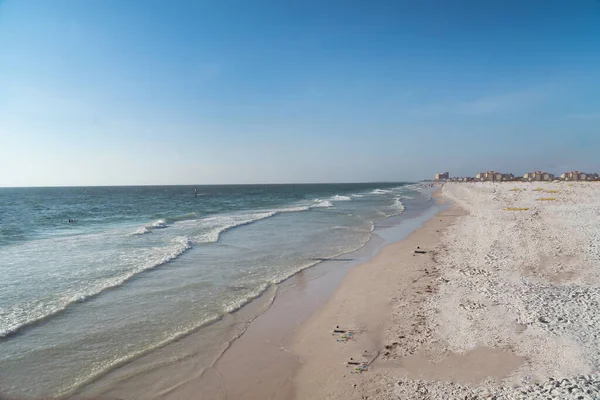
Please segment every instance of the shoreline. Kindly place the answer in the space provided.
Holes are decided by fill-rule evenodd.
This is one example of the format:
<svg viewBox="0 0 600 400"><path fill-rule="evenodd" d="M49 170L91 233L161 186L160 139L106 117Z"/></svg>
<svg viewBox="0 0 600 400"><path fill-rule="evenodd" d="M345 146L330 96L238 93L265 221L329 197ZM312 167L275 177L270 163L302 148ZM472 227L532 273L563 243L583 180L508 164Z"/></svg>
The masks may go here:
<svg viewBox="0 0 600 400"><path fill-rule="evenodd" d="M439 212L405 238L383 248L374 259L351 270L329 300L303 324L293 337L292 350L302 359L302 365L294 379L296 399L328 398L363 399L373 395L372 391L379 390L374 384L373 375L388 369L397 369L401 366L390 364L390 355L402 353L411 354L427 334L420 310L423 304L435 290L438 274L431 262L435 256L439 239L445 229L466 213L453 203L448 208ZM353 332L351 339L344 339L342 335L332 333L337 327ZM403 328L390 335L389 331L390 319ZM366 370L356 371L356 366L347 362L367 363ZM404 373L417 373L418 366L411 367L403 365ZM395 314L391 307L395 304L402 303L402 314ZM417 247L426 254L414 254Z"/></svg>
<svg viewBox="0 0 600 400"><path fill-rule="evenodd" d="M597 344L599 334L600 274L598 270L600 229L597 221L598 189L585 186L567 188L554 185L545 189L526 184L512 188L493 185L443 186L443 196L454 204L403 241L387 247L372 261L352 270L330 300L304 324L294 337L292 348L303 362L295 377L296 399L367 399L371 400L528 398L592 400L600 397L599 350ZM423 256L410 255L416 245L427 251ZM547 198L540 192L552 193L555 197ZM334 328L351 334L341 332L335 336Z"/></svg>
<svg viewBox="0 0 600 400"><path fill-rule="evenodd" d="M231 367L225 369L236 369L240 357L233 357L235 362L228 362L230 355L247 346L245 342L253 340L254 330L260 330L262 325L267 325L267 331L277 325L288 330L285 336L291 336L289 331L318 308L319 304L323 304L339 284L347 271L375 257L381 249L393 241L399 240L415 228L415 220L419 224L433 216L432 211L439 205L430 205L413 215L409 212L379 222L368 241L359 249L320 262L295 274L276 285L237 311L214 323L216 325L223 324L225 328L238 329L232 339L226 343L209 366L197 368L194 358L198 357L194 342L200 332L193 332L173 343L168 344L109 372L69 394L65 398L77 398L94 396L125 397L140 397L161 398L182 398L189 387L193 388L191 396L202 390L204 398L219 398L219 388L211 388L216 369L220 366L229 363ZM289 307L291 292L305 291L305 301L294 313L296 317L283 324L280 317L273 323L271 315L285 316L291 314L287 311L278 311L280 303ZM236 380L242 379L246 372L238 374ZM258 338L268 337L269 333L263 332ZM174 353L184 354L184 357L172 357ZM298 289L307 283L312 287ZM183 380L177 379L180 375L186 376ZM212 391L214 397L206 393ZM164 359L172 360L165 364ZM217 371L216 376L224 375ZM246 359L253 358L243 354ZM197 381L209 381L203 384ZM382 232L389 232L388 236Z"/></svg>
<svg viewBox="0 0 600 400"><path fill-rule="evenodd" d="M434 217L443 206L435 204L417 216L403 221L397 225L392 225L379 231L374 238L373 248L363 247L364 255L360 251L351 253L355 259L338 268L329 268L334 259L296 275L290 285L282 287L271 307L251 324L245 334L236 340L232 345L215 364L210 374L195 382L188 383L186 387L167 397L168 399L191 398L201 391L205 399L257 399L288 400L296 397L295 379L304 362L294 347L294 339L297 333L313 315L325 307L331 296L343 286L348 274L357 269L368 265L387 248L401 242ZM342 258L342 262L351 260Z"/></svg>

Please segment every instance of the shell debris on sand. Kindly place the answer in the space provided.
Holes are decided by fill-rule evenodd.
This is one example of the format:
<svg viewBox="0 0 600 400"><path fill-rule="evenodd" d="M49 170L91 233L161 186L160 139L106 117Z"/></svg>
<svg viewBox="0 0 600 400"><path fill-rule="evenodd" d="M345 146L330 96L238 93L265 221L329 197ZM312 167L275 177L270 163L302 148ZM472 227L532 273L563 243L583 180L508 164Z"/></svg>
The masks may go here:
<svg viewBox="0 0 600 400"><path fill-rule="evenodd" d="M451 383L404 379L399 381L394 384L391 398L398 400L427 399L457 399L482 400L486 399L509 400L517 399L522 400L542 399L559 400L595 400L600 398L600 374L593 375L582 375L566 379L555 379L551 378L542 382L516 387L489 387L484 385L476 386L463 385Z"/></svg>
<svg viewBox="0 0 600 400"><path fill-rule="evenodd" d="M526 182L518 192L513 186L493 183L448 183L443 186L443 195L470 213L461 218L442 235L441 251L436 254L440 278L438 290L432 292L424 310L422 330L414 334L427 334L419 345L435 358L442 359L445 354L463 354L480 347L503 349L523 359L523 363L506 376L487 378L470 384L455 378L441 379L399 377L390 372L379 375L380 394L368 397L375 399L600 399L600 225L600 187L575 183L558 198L536 198L537 192L558 193L561 183L548 183L545 188L530 189ZM521 207L505 207L517 198ZM527 213L506 213L510 211L532 211Z"/></svg>

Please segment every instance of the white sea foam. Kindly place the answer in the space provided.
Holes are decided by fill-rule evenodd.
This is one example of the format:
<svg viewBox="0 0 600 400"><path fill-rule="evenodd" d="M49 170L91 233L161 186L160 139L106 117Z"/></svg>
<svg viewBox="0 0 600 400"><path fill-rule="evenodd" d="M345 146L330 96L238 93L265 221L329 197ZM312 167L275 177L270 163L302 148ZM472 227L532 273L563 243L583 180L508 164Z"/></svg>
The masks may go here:
<svg viewBox="0 0 600 400"><path fill-rule="evenodd" d="M133 235L143 235L145 234L152 233L152 230L151 230L146 227L141 227L143 228L140 228L133 233Z"/></svg>
<svg viewBox="0 0 600 400"><path fill-rule="evenodd" d="M221 233L236 227L245 225L264 219L268 218L277 214L274 210L269 212L265 212L248 214L210 217L200 221L202 227L207 229L207 231L198 235L194 236L192 240L196 243L215 243L219 240Z"/></svg>
<svg viewBox="0 0 600 400"><path fill-rule="evenodd" d="M23 310L19 307L12 310L7 310L4 317L0 319L0 337L8 336L24 327L43 320L64 310L73 303L82 302L106 290L120 285L134 276L144 271L166 263L174 259L190 248L193 243L213 243L218 241L221 233L233 228L245 225L283 213L303 212L315 208L327 208L333 205L330 201L317 199L310 205L299 205L267 211L236 215L223 215L201 219L190 219L197 215L192 213L173 218L174 224L168 225L168 219L159 219L147 226L141 227L130 235L139 236L150 234L155 230L170 227L169 231L186 233L192 230L200 230L204 232L189 236L177 236L170 239L171 243L163 247L154 247L151 253L145 254L137 252L119 255L118 264L130 266L121 273L106 279L93 280L79 287L77 291L63 294L58 301L36 305L32 304L23 305ZM105 242L104 235L91 234L79 239L86 241L92 240ZM115 234L114 240L118 240L119 235ZM75 246L75 241L70 243Z"/></svg>
<svg viewBox="0 0 600 400"><path fill-rule="evenodd" d="M194 243L217 243L221 234L231 229L242 226L274 216L281 213L291 213L308 211L313 207L323 207L324 205L315 204L314 206L301 205L276 209L252 212L252 213L224 215L219 215L202 219L190 220L183 220L174 224L173 229L177 227L185 227L189 229L193 229L202 230L202 232L191 236Z"/></svg>
<svg viewBox="0 0 600 400"><path fill-rule="evenodd" d="M258 298L268 289L270 285L265 282L253 290L245 296L236 298L231 300L223 306L225 313L231 313L237 311L245 305Z"/></svg>
<svg viewBox="0 0 600 400"><path fill-rule="evenodd" d="M278 209L274 212L278 213L299 212L301 212L310 210L310 206L297 206L295 207L291 207L279 209Z"/></svg>
<svg viewBox="0 0 600 400"><path fill-rule="evenodd" d="M5 310L0 321L0 338L9 336L26 327L45 320L54 315L63 311L72 304L82 302L101 293L110 288L118 287L140 273L157 267L173 260L192 247L188 237L174 237L169 245L162 248L156 248L153 253L146 256L145 262L136 264L134 263L140 259L138 254L129 254L132 261L128 262L127 255L122 256L122 261L126 264L135 264L135 267L113 277L98 280L85 286L77 287L75 292L62 294L58 301L51 303L27 304L25 309L19 305Z"/></svg>
<svg viewBox="0 0 600 400"><path fill-rule="evenodd" d="M2 280L8 294L13 281L27 282L32 275L38 276L31 286L41 290L28 290L22 301L16 297L8 303L22 309L9 310L11 319L5 319L5 306L0 314L0 335L7 335L31 324L36 335L55 331L65 318L70 327L79 323L75 318L78 310L90 306L79 304L101 293L100 306L121 300L135 298L140 294L148 294L135 289L160 288L160 294L132 305L132 310L159 304L166 306L147 308L154 315L167 315L171 300L175 306L180 299L194 299L194 305L187 309L194 323L205 316L202 304L216 304L215 313L233 312L261 294L266 288L269 298L276 283L286 279L298 271L318 263L310 258L313 242L318 254L328 256L339 251L350 251L370 237L368 223L357 227L342 228L346 224L357 224L363 215L358 198L365 197L375 207L388 209L396 194L381 196L369 196L369 190L355 189L356 194L331 192L313 201L315 194L302 201L269 199L270 209L249 211L243 201L226 199L226 205L220 208L207 201L206 206L193 203L177 205L168 201L159 208L140 212L156 216L137 226L132 226L129 219L92 228L95 234L71 236L55 246L46 239L24 244L14 255L20 259L9 265L9 272L19 271L21 265L32 262L31 274L6 274ZM129 335L122 337L121 326L107 333L119 346L103 346L91 369L84 366L84 358L69 365L65 379L55 379L58 372L41 373L49 393L56 393L54 388L68 389L129 360L154 347L157 340L165 344L173 331L188 332L188 317L182 313L171 317L176 322L148 326L142 342ZM280 249L268 242L264 252L250 255L247 265L267 265L268 268L237 272L247 239L255 240L263 229L285 236L287 232L297 232L302 251L309 252L307 257L298 252L272 262L270 251ZM206 298L202 295L196 298L176 289L179 275L189 278L188 271L210 282L210 288L195 291L211 293ZM237 280L240 275L253 282L228 298L214 281L215 275L225 283ZM223 240L222 232L276 216L268 223L259 222L255 228L242 228L236 234L227 237L229 246L203 245ZM319 216L327 216L326 220L318 221L323 228L318 237L304 231L305 227L313 227ZM165 265L197 243L203 246L174 264ZM211 212L220 212L231 205L237 206L235 213L205 215ZM99 316L97 321L121 314L118 306L105 316ZM28 343L30 336L28 330L26 335L18 335L14 341ZM347 231L327 232L327 227L335 224ZM343 204L347 210L341 213L327 208ZM38 357L31 355L20 356L14 364L27 366L23 357ZM109 337L102 332L95 343L105 343ZM145 315L131 313L131 322L135 323ZM80 332L84 341L96 333ZM42 274L55 280L43 285ZM0 250L3 268L8 257ZM129 347L121 346L122 341L136 344ZM143 272L164 265L151 274ZM146 286L156 278L159 285ZM374 217L370 209L366 213L367 218ZM292 244L284 251L295 251ZM122 285L117 291L105 290ZM267 202L256 201L248 204L263 204ZM35 322L47 319L42 325ZM132 215L132 222L140 216ZM196 280L183 278L191 283ZM76 336L79 332L69 329ZM195 208L198 214L190 213ZM306 220L300 217L305 212Z"/></svg>
<svg viewBox="0 0 600 400"><path fill-rule="evenodd" d="M330 201L326 200L315 199L311 208L328 208L333 206L333 205Z"/></svg>
<svg viewBox="0 0 600 400"><path fill-rule="evenodd" d="M374 194L378 194L378 195L382 194L386 194L391 192L391 190L377 189L374 190L369 193Z"/></svg>
<svg viewBox="0 0 600 400"><path fill-rule="evenodd" d="M335 195L331 197L332 202L333 201L350 201L352 197L340 195Z"/></svg>
<svg viewBox="0 0 600 400"><path fill-rule="evenodd" d="M371 223L369 234L364 236L360 242L354 246L348 247L337 253L330 256L325 260L320 260L312 262L300 264L294 267L292 270L281 273L275 277L271 279L271 283L278 284L288 279L292 276L306 269L314 266L324 261L334 259L341 256L358 250L365 246L372 236L372 233L375 227L373 223Z"/></svg>
<svg viewBox="0 0 600 400"><path fill-rule="evenodd" d="M419 191L417 190L423 189L423 184L417 183L416 184L412 184L401 187L403 189L410 190L414 190Z"/></svg>
<svg viewBox="0 0 600 400"><path fill-rule="evenodd" d="M170 227L170 223L175 223L179 221L184 222L187 220L193 220L198 215L195 213L189 213L187 214L170 218L162 218L154 222L135 231L132 235L142 235L150 233L154 230L159 229L164 229Z"/></svg>
<svg viewBox="0 0 600 400"><path fill-rule="evenodd" d="M151 228L158 229L167 228L168 226L165 220L163 219L159 219L159 220L152 223Z"/></svg>
<svg viewBox="0 0 600 400"><path fill-rule="evenodd" d="M403 197L396 197L394 201L394 206L401 212L405 210L405 206L404 205L401 201L401 198Z"/></svg>

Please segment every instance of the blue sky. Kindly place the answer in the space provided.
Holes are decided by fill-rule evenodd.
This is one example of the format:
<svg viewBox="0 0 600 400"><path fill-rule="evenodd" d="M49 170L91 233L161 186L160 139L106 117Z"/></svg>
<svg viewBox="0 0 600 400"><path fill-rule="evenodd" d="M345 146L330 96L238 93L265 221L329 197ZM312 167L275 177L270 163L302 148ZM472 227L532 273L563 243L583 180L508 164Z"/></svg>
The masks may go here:
<svg viewBox="0 0 600 400"><path fill-rule="evenodd" d="M533 169L600 171L600 1L509 1L270 1L0 0L0 186L176 184L381 181L418 180L446 169L456 176L492 169L517 173Z"/></svg>

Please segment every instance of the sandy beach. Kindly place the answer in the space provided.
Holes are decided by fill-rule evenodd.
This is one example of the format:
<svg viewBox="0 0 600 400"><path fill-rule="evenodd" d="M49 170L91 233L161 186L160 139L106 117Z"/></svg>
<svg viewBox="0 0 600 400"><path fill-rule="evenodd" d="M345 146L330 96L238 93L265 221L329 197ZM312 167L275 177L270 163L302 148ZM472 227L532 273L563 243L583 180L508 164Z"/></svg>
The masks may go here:
<svg viewBox="0 0 600 400"><path fill-rule="evenodd" d="M597 42L600 35L600 0L518 1L514 0L341 2L281 1L0 1L0 400L189 400L470 400L487 399L600 400L600 93Z"/></svg>
<svg viewBox="0 0 600 400"><path fill-rule="evenodd" d="M438 242L444 230L466 213L456 205L439 213L405 239L387 246L372 260L351 270L339 288L326 304L307 321L295 335L293 349L303 361L295 381L297 399L326 398L363 398L382 391L375 379L394 356L414 353L429 334L425 325L423 305L436 289L440 277L433 261L440 250ZM357 372L355 362L368 364L365 371ZM353 333L349 339L345 333L334 333L335 329ZM415 253L415 249L426 253Z"/></svg>
<svg viewBox="0 0 600 400"><path fill-rule="evenodd" d="M115 370L84 388L76 394L75 398L140 398L185 399L193 398L214 399L234 398L239 399L289 399L295 397L297 375L304 363L303 359L295 349L295 338L312 315L318 312L325 305L337 288L345 288L348 271L369 269L374 261L381 257L378 252L383 246L385 254L391 248L405 245L401 239L420 231L418 226L431 224L432 217L441 209L430 201L414 203L411 199L404 199L412 206L396 218L387 219L379 224L372 239L361 249L318 264L295 275L278 286L276 298L269 293L261 298L206 329L187 336L169 345L148 354ZM237 331L236 338L219 351L223 353L207 367L206 334L228 336L231 330ZM424 197L430 198L431 189L421 191ZM248 323L248 316L259 315ZM424 259L416 256L413 261Z"/></svg>
<svg viewBox="0 0 600 400"><path fill-rule="evenodd" d="M597 266L600 260L598 207L600 188L593 184L539 183L446 184L433 195L444 208L403 239L387 245L367 262L335 270L323 265L303 272L284 284L271 308L255 320L212 367L193 378L160 390L148 390L164 371L140 386L137 378L137 389L153 398L184 399L457 399L600 399L600 346L600 271ZM136 385L123 390L94 392L110 397L136 398ZM175 363L168 375L176 378L180 369Z"/></svg>
<svg viewBox="0 0 600 400"><path fill-rule="evenodd" d="M451 207L432 219L406 239L387 247L373 260L352 270L329 301L304 324L295 336L293 349L303 361L295 380L297 399L468 399L491 398L595 399L600 397L599 360L600 312L599 228L597 210L600 189L595 184L511 184L445 184L440 197L451 202ZM350 338L332 333L336 326L353 333ZM417 246L428 253L414 255Z"/></svg>

